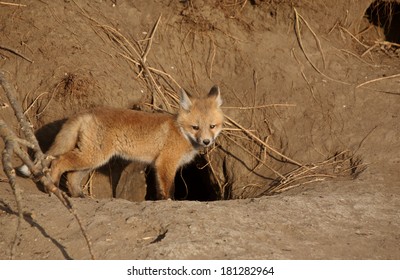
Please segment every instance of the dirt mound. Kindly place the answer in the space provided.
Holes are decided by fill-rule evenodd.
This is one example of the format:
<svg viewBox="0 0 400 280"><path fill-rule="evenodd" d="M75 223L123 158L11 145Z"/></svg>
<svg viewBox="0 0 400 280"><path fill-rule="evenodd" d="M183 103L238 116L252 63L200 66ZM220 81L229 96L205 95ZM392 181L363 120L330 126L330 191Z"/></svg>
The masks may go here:
<svg viewBox="0 0 400 280"><path fill-rule="evenodd" d="M96 257L106 259L139 258L398 258L399 225L396 212L399 202L400 128L398 124L399 39L396 31L398 2L374 1L296 1L273 1L171 1L164 3L157 1L99 1L65 1L61 3L37 1L24 6L5 6L1 9L0 66L17 90L18 96L44 150L48 148L64 120L78 111L100 105L155 111L175 112L178 88L183 87L194 95L205 94L213 84L220 85L224 102L223 109L227 117L224 131L214 147L176 175L177 199L205 201L244 198L248 199L210 202L144 202L147 187L147 199L152 199L151 171L144 166L116 159L89 176L85 189L92 199L72 199L91 238ZM29 180L19 178L18 182L24 192L23 197L25 223L15 258L89 258L88 253L74 219L56 200L45 195ZM0 191L0 224L6 230L1 232L1 258L9 258L17 218L13 195L4 179ZM1 118L16 131L20 129L10 107L0 109ZM0 103L7 105L8 100L1 94ZM261 243L270 245L260 248Z"/></svg>

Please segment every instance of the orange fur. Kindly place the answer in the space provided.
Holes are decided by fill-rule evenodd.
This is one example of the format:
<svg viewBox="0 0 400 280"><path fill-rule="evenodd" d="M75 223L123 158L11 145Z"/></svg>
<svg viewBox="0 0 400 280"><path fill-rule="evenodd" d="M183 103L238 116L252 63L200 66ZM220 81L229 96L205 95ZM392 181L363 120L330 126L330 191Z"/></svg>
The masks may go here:
<svg viewBox="0 0 400 280"><path fill-rule="evenodd" d="M128 160L135 160L154 165L157 176L159 197L163 199L173 198L175 174L178 168L190 162L201 148L210 146L215 140L222 128L223 114L220 109L221 101L219 88L214 86L206 98L193 98L189 96L182 89L181 96L180 109L177 115L172 115L111 108L97 108L70 118L63 126L47 154L57 157L51 164L51 176L54 183L58 184L63 173L67 172L68 189L72 197L82 196L81 183L82 178L90 171L99 167L109 161L111 157L118 156Z"/></svg>

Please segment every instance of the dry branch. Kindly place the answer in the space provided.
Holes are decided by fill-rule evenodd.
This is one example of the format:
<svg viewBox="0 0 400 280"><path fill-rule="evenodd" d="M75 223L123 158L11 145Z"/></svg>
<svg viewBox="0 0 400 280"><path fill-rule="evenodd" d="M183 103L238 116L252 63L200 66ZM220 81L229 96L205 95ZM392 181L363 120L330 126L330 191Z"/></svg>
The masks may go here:
<svg viewBox="0 0 400 280"><path fill-rule="evenodd" d="M150 51L154 37L155 33L157 29L161 19L161 14L148 34L148 36L145 40L141 40L148 42L143 52L137 40L134 45L122 34L117 30L115 28L97 23L97 26L101 28L108 37L115 43L121 51L119 54L130 62L139 67L139 70L137 76L142 78L145 82L152 93L152 104L157 105L159 99L164 106L166 111L171 112L171 104L162 90L162 88L156 80L153 73L159 74L164 71L156 70L148 66L147 57Z"/></svg>
<svg viewBox="0 0 400 280"><path fill-rule="evenodd" d="M237 107L231 106L222 106L222 109L229 109L246 110L263 109L273 107L296 107L296 104L264 104L266 105L248 106L241 106Z"/></svg>
<svg viewBox="0 0 400 280"><path fill-rule="evenodd" d="M356 86L356 88L358 88L366 85L372 83L383 80L395 78L400 77L400 74L396 74L394 75L383 77L377 78L367 81Z"/></svg>
<svg viewBox="0 0 400 280"><path fill-rule="evenodd" d="M44 154L41 150L38 142L34 134L32 127L25 117L22 107L17 100L15 91L6 80L4 72L0 71L0 82L8 99L23 133L25 139L19 138L7 125L4 120L0 120L0 134L5 144L5 148L2 154L3 167L13 191L17 205L18 215L18 223L15 237L12 245L10 257L13 258L15 253L15 247L19 238L19 232L23 217L22 204L22 198L15 180L15 171L12 165L12 158L15 153L29 169L32 174L34 179L40 181L48 193L54 194L69 211L73 215L77 222L86 241L91 258L94 259L94 257L89 239L81 221L73 206L72 202L65 193L56 187L52 181L48 172L48 168L52 159ZM22 145L28 147L34 151L35 163L31 161L26 151L20 147Z"/></svg>
<svg viewBox="0 0 400 280"><path fill-rule="evenodd" d="M269 145L264 141L263 141L253 133L248 130L245 128L240 124L228 116L225 115L225 116L230 123L239 128L247 135L253 140L260 145L268 149L276 154L280 156L289 162L290 162L298 166L304 166L304 165L295 160L288 157Z"/></svg>
<svg viewBox="0 0 400 280"><path fill-rule="evenodd" d="M143 63L144 65L146 61L146 60L151 48L154 36L159 24L161 19L161 15L160 15L152 29L149 36L146 40L148 40L148 43L144 52L142 56L141 55L141 59Z"/></svg>
<svg viewBox="0 0 400 280"><path fill-rule="evenodd" d="M340 51L344 52L354 57L360 61L364 63L369 66L374 67L381 67L384 65L373 64L366 61L357 55L350 51L345 49L340 49Z"/></svg>
<svg viewBox="0 0 400 280"><path fill-rule="evenodd" d="M26 56L11 48L3 46L0 46L0 49L10 52L28 61L28 62L32 63L34 62L30 59L26 57Z"/></svg>
<svg viewBox="0 0 400 280"><path fill-rule="evenodd" d="M165 108L166 111L171 111L171 104L163 92L161 87L154 77L153 73L157 72L158 76L162 71L149 67L147 61L147 57L150 51L153 41L156 32L161 20L161 14L158 18L145 39L140 41L134 40L133 44L122 34L116 29L110 26L101 23L92 17L81 7L73 0L73 2L80 10L83 16L88 19L94 24L94 28L100 28L112 42L116 44L120 51L117 53L126 59L131 63L138 67L139 70L137 76L142 78L152 93L152 104L158 107L158 99L160 99ZM143 52L139 42L148 42ZM100 35L96 31L96 35Z"/></svg>
<svg viewBox="0 0 400 280"><path fill-rule="evenodd" d="M18 214L18 220L17 227L13 242L11 248L10 259L14 258L16 246L20 239L20 230L23 218L22 205L21 193L19 188L16 183L15 172L11 164L11 159L13 155L14 148L15 142L13 141L5 141L5 146L4 150L2 154L2 162L4 171L8 179L8 181L11 187L16 201ZM2 136L8 134L6 130L6 124L0 119L0 132Z"/></svg>
<svg viewBox="0 0 400 280"><path fill-rule="evenodd" d="M358 43L365 48L367 49L371 46L369 46L363 43L355 36L349 31L345 28L341 26L340 29L344 31L352 38Z"/></svg>
<svg viewBox="0 0 400 280"><path fill-rule="evenodd" d="M21 7L26 7L27 5L22 4L12 3L8 2L0 1L0 5L8 6Z"/></svg>
<svg viewBox="0 0 400 280"><path fill-rule="evenodd" d="M321 43L318 37L309 24L298 12L297 14L297 10L294 8L297 17L298 17L305 23L307 27L310 31L314 37L318 48L321 54L322 59L324 67L325 69L326 67L326 63L324 53L322 49Z"/></svg>
<svg viewBox="0 0 400 280"><path fill-rule="evenodd" d="M295 13L295 32L300 48L302 51L306 59L310 64L314 70L324 77L332 81L337 82L343 84L350 85L350 83L335 79L322 72L311 60L304 47L301 35L300 26L300 20L302 20L310 30L312 33L317 43L319 49L320 48L321 48L318 37L316 37L316 35L309 25L304 19L297 11L295 8L293 8ZM320 49L322 57L323 57L323 61L324 63L324 58L323 54L322 49Z"/></svg>
<svg viewBox="0 0 400 280"><path fill-rule="evenodd" d="M333 178L346 177L355 178L365 169L366 165L362 163L361 159L349 151L344 151L335 154L326 160L321 162L316 163L301 167L295 169L287 174L285 179L279 179L263 192L259 195L271 195L278 194L303 185L318 181L322 181Z"/></svg>

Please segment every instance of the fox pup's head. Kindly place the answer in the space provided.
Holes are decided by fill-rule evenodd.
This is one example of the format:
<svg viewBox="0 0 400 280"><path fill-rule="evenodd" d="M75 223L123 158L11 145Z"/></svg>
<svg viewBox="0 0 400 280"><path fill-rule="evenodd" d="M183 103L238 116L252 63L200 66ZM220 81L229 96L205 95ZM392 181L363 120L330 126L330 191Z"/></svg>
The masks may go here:
<svg viewBox="0 0 400 280"><path fill-rule="evenodd" d="M180 109L177 120L181 130L187 139L189 139L195 147L207 147L214 143L216 138L222 130L223 120L224 119L223 114L220 108L222 104L222 100L220 94L220 90L218 86L213 86L207 96L202 98L196 98L192 97L181 88Z"/></svg>

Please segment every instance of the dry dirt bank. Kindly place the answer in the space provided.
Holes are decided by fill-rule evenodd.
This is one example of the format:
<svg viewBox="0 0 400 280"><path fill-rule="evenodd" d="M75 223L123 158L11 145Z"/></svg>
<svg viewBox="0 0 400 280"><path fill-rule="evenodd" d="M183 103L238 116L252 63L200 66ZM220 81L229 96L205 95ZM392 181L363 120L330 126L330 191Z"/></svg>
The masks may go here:
<svg viewBox="0 0 400 280"><path fill-rule="evenodd" d="M67 117L82 109L105 104L119 107L144 109L167 108L161 97L154 94L154 84L145 79L133 59L138 59L133 49L146 50L148 35L161 15L146 61L163 93L175 93L180 85L195 94L204 94L214 83L221 86L226 114L261 140L262 145L229 123L210 157L214 172L201 173L195 165L184 177L190 180L188 198L198 200L221 198L258 197L225 201L150 201L134 202L122 199L143 200L145 182L142 167L129 166L121 175L125 163L114 163L95 175L91 191L94 198L72 199L92 242L95 256L100 259L360 259L396 259L400 257L399 212L400 196L399 49L386 41L387 26L377 27L362 17L372 1L300 1L293 5L290 1L247 1L245 5L223 1L114 1L76 1L22 1L23 7L2 6L0 10L0 68L5 71L18 92L19 98L43 145L48 145L57 130L47 124ZM57 200L41 192L30 180L18 178L23 194L24 221L15 259L86 259L90 257L76 222ZM350 157L342 165L340 159L322 173L334 179L306 184L275 196L259 196L272 186L278 174L286 174L297 167L264 146L270 146L302 164L319 163L342 151L349 151ZM0 259L8 259L17 221L14 197L7 182L0 182ZM17 132L18 126L9 107L0 110L0 116ZM351 180L353 167L367 169ZM33 63L10 51L21 53ZM1 93L0 103L8 102ZM186 193L177 195L182 199Z"/></svg>

